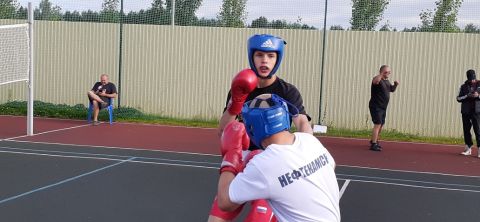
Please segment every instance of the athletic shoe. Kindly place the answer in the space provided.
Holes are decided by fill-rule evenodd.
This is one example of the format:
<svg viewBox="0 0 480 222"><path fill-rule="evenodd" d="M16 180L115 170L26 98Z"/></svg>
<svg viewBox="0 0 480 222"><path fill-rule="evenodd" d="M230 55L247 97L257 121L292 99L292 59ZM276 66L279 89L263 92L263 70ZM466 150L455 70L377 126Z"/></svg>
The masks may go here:
<svg viewBox="0 0 480 222"><path fill-rule="evenodd" d="M466 147L465 145L465 150L460 154L463 155L467 156L472 154L472 150L470 146L469 148L468 144Z"/></svg>
<svg viewBox="0 0 480 222"><path fill-rule="evenodd" d="M380 150L381 151L383 147L382 147L378 141L376 142L378 143L373 143L370 139L370 145L373 146L373 144L377 144L376 145Z"/></svg>
<svg viewBox="0 0 480 222"><path fill-rule="evenodd" d="M370 147L370 150L375 151L382 151L382 150L377 143L372 143Z"/></svg>
<svg viewBox="0 0 480 222"><path fill-rule="evenodd" d="M478 147L478 158L480 158L480 147Z"/></svg>
<svg viewBox="0 0 480 222"><path fill-rule="evenodd" d="M99 125L100 125L100 121L93 121L92 125L96 126Z"/></svg>

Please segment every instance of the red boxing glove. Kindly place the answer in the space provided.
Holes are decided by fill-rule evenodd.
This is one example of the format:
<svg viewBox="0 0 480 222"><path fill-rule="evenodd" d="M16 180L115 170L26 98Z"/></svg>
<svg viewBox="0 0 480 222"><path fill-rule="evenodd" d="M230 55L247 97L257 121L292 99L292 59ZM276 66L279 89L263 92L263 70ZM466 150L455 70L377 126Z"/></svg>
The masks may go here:
<svg viewBox="0 0 480 222"><path fill-rule="evenodd" d="M256 88L258 81L256 74L250 69L245 69L241 71L233 78L231 86L231 98L228 105L227 109L229 113L233 115L237 115L241 113L242 107L248 95Z"/></svg>
<svg viewBox="0 0 480 222"><path fill-rule="evenodd" d="M256 155L262 152L264 150L258 149L256 150L250 151L247 155L243 161L243 168L245 168L249 161Z"/></svg>
<svg viewBox="0 0 480 222"><path fill-rule="evenodd" d="M225 128L222 135L221 140L221 152L223 159L221 164L220 173L227 171L231 172L235 175L243 170L242 151L247 149L249 144L248 142L246 143L245 141L249 141L245 128L243 124L237 121L231 121Z"/></svg>

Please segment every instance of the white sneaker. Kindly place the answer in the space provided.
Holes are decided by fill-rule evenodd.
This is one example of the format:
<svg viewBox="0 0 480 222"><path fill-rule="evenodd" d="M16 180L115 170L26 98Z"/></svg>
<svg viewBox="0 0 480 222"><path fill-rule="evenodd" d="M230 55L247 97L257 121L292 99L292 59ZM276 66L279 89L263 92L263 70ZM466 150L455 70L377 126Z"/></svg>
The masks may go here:
<svg viewBox="0 0 480 222"><path fill-rule="evenodd" d="M465 150L460 154L462 155L466 155L464 156L471 155L472 154L472 150L471 147L467 146L466 145Z"/></svg>

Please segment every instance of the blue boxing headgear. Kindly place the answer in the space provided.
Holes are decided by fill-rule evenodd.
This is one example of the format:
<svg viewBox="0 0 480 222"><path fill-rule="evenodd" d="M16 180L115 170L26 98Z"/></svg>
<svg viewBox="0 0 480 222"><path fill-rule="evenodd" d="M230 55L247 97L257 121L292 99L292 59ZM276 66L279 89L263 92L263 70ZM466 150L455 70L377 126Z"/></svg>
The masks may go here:
<svg viewBox="0 0 480 222"><path fill-rule="evenodd" d="M289 130L291 125L290 116L294 116L298 115L298 109L280 97L274 94L262 94L254 99L245 103L242 109L242 119L248 135L255 145L263 148L261 144L262 140L272 135L285 130Z"/></svg>
<svg viewBox="0 0 480 222"><path fill-rule="evenodd" d="M277 52L277 60L275 65L270 73L266 78L270 78L278 69L281 63L283 56L284 45L287 43L284 40L278 37L272 35L264 34L259 35L257 34L249 38L248 43L248 58L251 69L256 73L256 75L260 77L254 63L253 55L255 51L273 52Z"/></svg>

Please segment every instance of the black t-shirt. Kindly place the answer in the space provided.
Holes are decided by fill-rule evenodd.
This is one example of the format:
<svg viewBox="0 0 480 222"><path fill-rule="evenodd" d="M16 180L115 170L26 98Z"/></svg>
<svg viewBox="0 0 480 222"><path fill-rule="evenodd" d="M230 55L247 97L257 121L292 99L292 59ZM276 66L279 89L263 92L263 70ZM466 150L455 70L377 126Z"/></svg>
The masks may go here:
<svg viewBox="0 0 480 222"><path fill-rule="evenodd" d="M110 82L103 86L101 82L96 82L94 86L93 86L91 90L95 92L95 94L99 94L100 92L105 91L106 94L110 94L117 93L117 91L116 86L112 83L110 83ZM100 97L103 101L108 103L109 101L109 97L100 96Z"/></svg>
<svg viewBox="0 0 480 222"><path fill-rule="evenodd" d="M371 86L371 98L369 102L369 106L372 107L376 107L384 109L388 109L387 108L389 101L390 96L390 92L394 92L396 88L396 86L392 85L389 80L382 80L376 85L372 83Z"/></svg>
<svg viewBox="0 0 480 222"><path fill-rule="evenodd" d="M284 81L284 80L277 77L273 84L269 86L262 88L257 88L252 91L247 97L246 101L252 100L258 96L262 94L275 94L281 97L293 105L297 108L300 114L305 114L310 122L311 117L307 114L303 105L303 100L301 95L298 89L293 85ZM230 90L227 96L226 106L223 111L225 111L231 96ZM259 149L251 141L250 145L250 149Z"/></svg>

